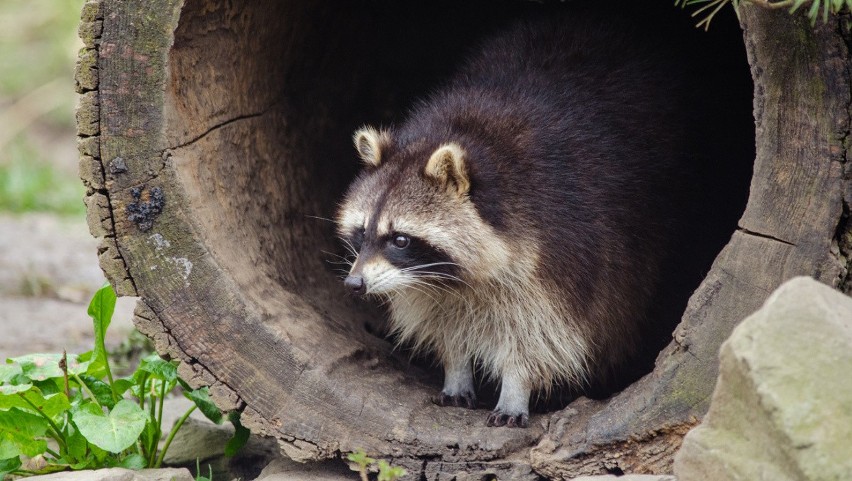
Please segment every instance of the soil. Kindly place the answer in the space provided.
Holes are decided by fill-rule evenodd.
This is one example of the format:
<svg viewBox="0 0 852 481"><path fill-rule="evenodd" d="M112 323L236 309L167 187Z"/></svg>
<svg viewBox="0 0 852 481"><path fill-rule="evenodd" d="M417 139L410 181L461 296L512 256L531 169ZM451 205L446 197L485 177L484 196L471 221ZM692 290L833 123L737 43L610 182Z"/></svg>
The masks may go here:
<svg viewBox="0 0 852 481"><path fill-rule="evenodd" d="M86 313L88 303L93 293L106 282L98 265L97 242L89 233L84 219L71 218L39 213L16 216L0 213L0 363L7 358L34 352L61 352L64 348L70 353L79 353L93 348L92 322ZM107 348L118 346L133 329L132 314L135 303L135 298L120 298L107 335Z"/></svg>

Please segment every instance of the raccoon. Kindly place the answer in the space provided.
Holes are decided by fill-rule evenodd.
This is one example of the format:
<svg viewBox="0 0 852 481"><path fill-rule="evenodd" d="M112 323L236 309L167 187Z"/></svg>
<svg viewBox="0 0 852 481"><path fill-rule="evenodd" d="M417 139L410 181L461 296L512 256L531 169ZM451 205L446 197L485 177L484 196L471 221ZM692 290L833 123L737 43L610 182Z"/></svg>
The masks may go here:
<svg viewBox="0 0 852 481"><path fill-rule="evenodd" d="M682 187L688 171L690 147L683 110L687 87L671 49L628 24L587 16L573 15L525 20L484 42L445 85L415 107L404 122L393 128L363 127L354 134L354 146L365 168L346 193L337 216L338 233L355 258L344 284L353 294L382 297L388 301L391 328L399 342L433 353L444 367L444 386L434 401L439 405L475 408L474 366L501 384L498 402L485 421L488 426L527 427L531 395L567 385L579 389L610 383L633 363L648 327L664 264L679 256L678 226L689 214L689 188Z"/></svg>

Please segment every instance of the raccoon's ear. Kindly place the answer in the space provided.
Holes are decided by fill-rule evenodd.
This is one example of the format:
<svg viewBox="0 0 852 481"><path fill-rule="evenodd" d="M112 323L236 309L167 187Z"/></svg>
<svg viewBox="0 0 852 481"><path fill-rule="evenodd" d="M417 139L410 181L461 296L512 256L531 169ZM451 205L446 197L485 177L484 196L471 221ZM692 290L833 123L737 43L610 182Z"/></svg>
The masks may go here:
<svg viewBox="0 0 852 481"><path fill-rule="evenodd" d="M453 190L460 196L466 194L470 189L470 182L465 161L465 151L458 145L454 143L448 143L443 145L433 152L426 165L425 174L429 177L433 178L446 187Z"/></svg>
<svg viewBox="0 0 852 481"><path fill-rule="evenodd" d="M353 141L357 152L362 161L368 166L377 167L381 165L382 157L382 151L385 150L390 142L390 135L388 131L384 130L378 130L372 127L368 126L360 129L353 134Z"/></svg>

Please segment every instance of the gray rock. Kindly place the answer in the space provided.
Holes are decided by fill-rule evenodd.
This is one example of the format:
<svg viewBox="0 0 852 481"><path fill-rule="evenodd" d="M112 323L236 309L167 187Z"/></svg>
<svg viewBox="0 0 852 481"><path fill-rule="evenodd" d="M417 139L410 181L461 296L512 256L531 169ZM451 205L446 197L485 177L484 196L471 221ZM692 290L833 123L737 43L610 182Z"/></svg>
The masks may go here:
<svg viewBox="0 0 852 481"><path fill-rule="evenodd" d="M300 463L284 458L278 458L267 465L256 479L256 481L354 481L359 479L357 472L351 470L343 461L333 460L315 463Z"/></svg>
<svg viewBox="0 0 852 481"><path fill-rule="evenodd" d="M196 409L177 433L164 458L164 465L185 467L195 472L197 461L200 465L201 474L205 476L212 468L213 477L216 481L238 479L247 480L255 478L268 463L282 456L276 440L252 435L244 447L233 457L224 457L224 449L227 442L234 434L234 428L229 422L219 425L212 423ZM182 396L166 400L164 407L164 428L170 430L176 420L192 406L192 402Z"/></svg>
<svg viewBox="0 0 852 481"><path fill-rule="evenodd" d="M702 424L688 433L675 459L674 472L681 481L735 481L852 480L852 299L809 278L795 278L782 286L771 295L762 308L742 322L722 346L720 353L720 374L709 411Z"/></svg>
<svg viewBox="0 0 852 481"><path fill-rule="evenodd" d="M669 475L652 475L630 474L620 476L612 475L584 476L574 478L570 481L677 481L676 477Z"/></svg>
<svg viewBox="0 0 852 481"><path fill-rule="evenodd" d="M36 481L194 481L193 477L188 470L183 468L179 469L171 468L159 469L130 470L122 468L112 468L108 469L75 471L71 472L62 472L26 478L27 480Z"/></svg>

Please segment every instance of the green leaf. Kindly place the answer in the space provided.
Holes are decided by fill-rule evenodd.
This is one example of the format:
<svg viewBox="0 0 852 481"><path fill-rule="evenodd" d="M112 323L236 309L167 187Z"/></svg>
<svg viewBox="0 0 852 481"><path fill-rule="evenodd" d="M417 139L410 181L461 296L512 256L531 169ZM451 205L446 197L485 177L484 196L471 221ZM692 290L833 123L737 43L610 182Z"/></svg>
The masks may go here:
<svg viewBox="0 0 852 481"><path fill-rule="evenodd" d="M379 473L376 481L394 481L398 479L407 474L406 470L400 467L394 467L390 465L390 464L383 460L379 460L378 463Z"/></svg>
<svg viewBox="0 0 852 481"><path fill-rule="evenodd" d="M41 393L44 397L45 396L62 392L65 392L64 387L64 379L51 378L44 381L34 381L33 384Z"/></svg>
<svg viewBox="0 0 852 481"><path fill-rule="evenodd" d="M9 362L0 365L0 383L4 384L11 383L14 378L23 374L20 364L9 361Z"/></svg>
<svg viewBox="0 0 852 481"><path fill-rule="evenodd" d="M126 399L118 402L109 414L104 414L94 405L94 409L86 407L73 414L72 420L81 433L91 444L113 453L118 453L134 444L144 429L149 417L136 403Z"/></svg>
<svg viewBox="0 0 852 481"><path fill-rule="evenodd" d="M115 402L113 398L113 391L108 384L94 377L86 375L79 376L80 378L86 385L95 397L98 403L110 409L114 408Z"/></svg>
<svg viewBox="0 0 852 481"><path fill-rule="evenodd" d="M25 383L27 384L13 385L0 385L0 395L12 395L26 391L30 390L34 385L31 383Z"/></svg>
<svg viewBox="0 0 852 481"><path fill-rule="evenodd" d="M365 468L371 464L375 463L375 459L368 457L363 450L358 450L348 454L347 457L348 460L357 464L362 468Z"/></svg>
<svg viewBox="0 0 852 481"><path fill-rule="evenodd" d="M87 463L93 460L93 457L88 455L89 453L89 444L87 440L73 424L69 424L68 429L68 433L66 437L67 449L67 455L71 464Z"/></svg>
<svg viewBox="0 0 852 481"><path fill-rule="evenodd" d="M42 453L47 449L46 441L37 438L44 436L50 424L42 417L16 408L12 408L7 411L0 411L0 459L7 459L21 455L32 457Z"/></svg>
<svg viewBox="0 0 852 481"><path fill-rule="evenodd" d="M116 300L116 295L110 285L106 285L97 291L93 297L88 308L88 314L93 320L95 339L95 345L93 361L93 369L98 370L102 368L106 371L108 366L107 352L105 346L105 338L107 329L111 322L114 311ZM94 372L89 374L99 378Z"/></svg>
<svg viewBox="0 0 852 481"><path fill-rule="evenodd" d="M130 378L121 378L114 381L112 389L116 396L120 397L135 385L134 381Z"/></svg>
<svg viewBox="0 0 852 481"><path fill-rule="evenodd" d="M159 378L169 382L173 382L177 380L177 363L164 360L156 353L154 353L141 360L140 365L137 370L137 374L141 371L150 373Z"/></svg>
<svg viewBox="0 0 852 481"><path fill-rule="evenodd" d="M225 456L230 457L234 456L248 441L250 434L250 430L242 425L240 421L240 417L241 413L238 411L233 411L228 414L228 418L235 428L235 434L227 441L224 452Z"/></svg>
<svg viewBox="0 0 852 481"><path fill-rule="evenodd" d="M223 417L221 412L217 406L212 401L209 395L208 386L188 392L185 392L185 396L194 402L199 409L208 419L217 424L221 424L223 421Z"/></svg>
<svg viewBox="0 0 852 481"><path fill-rule="evenodd" d="M63 354L55 353L35 353L10 359L15 363L19 364L22 370L22 374L31 380L36 381L44 381L50 379L56 378L64 380L64 373L60 367L60 362L63 358ZM84 373L88 368L88 362L80 362L76 356L72 355L68 355L68 372L77 374Z"/></svg>
<svg viewBox="0 0 852 481"><path fill-rule="evenodd" d="M135 453L128 456L122 460L118 466L128 469L137 470L143 469L147 467L147 462L145 458L137 453Z"/></svg>
<svg viewBox="0 0 852 481"><path fill-rule="evenodd" d="M6 475L20 468L21 466L21 461L19 457L15 456L7 459L0 459L0 480L5 479L5 475Z"/></svg>
<svg viewBox="0 0 852 481"><path fill-rule="evenodd" d="M6 398L0 397L0 409L5 410L14 408L37 415L43 414L55 421L59 418L62 413L70 409L70 404L64 393L51 394L46 396L36 388L29 391Z"/></svg>
<svg viewBox="0 0 852 481"><path fill-rule="evenodd" d="M62 370L59 366L59 361L63 358L62 354L50 353L39 353L35 354L30 354L10 359L21 366L23 375L32 380L43 381L49 378L63 378L64 374Z"/></svg>

